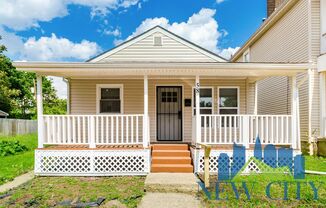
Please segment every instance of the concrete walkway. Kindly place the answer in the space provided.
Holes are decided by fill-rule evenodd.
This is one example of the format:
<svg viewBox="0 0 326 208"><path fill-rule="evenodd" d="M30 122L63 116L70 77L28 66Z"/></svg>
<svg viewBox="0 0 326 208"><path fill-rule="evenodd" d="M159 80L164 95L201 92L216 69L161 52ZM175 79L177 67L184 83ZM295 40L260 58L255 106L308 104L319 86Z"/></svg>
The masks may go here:
<svg viewBox="0 0 326 208"><path fill-rule="evenodd" d="M139 206L139 208L198 208L203 207L198 199L195 198L195 196L187 194L179 193L146 193L146 194L143 198Z"/></svg>
<svg viewBox="0 0 326 208"><path fill-rule="evenodd" d="M145 189L147 193L143 198L139 206L141 208L163 208L167 207L180 208L197 208L202 207L200 200L196 199L196 195L198 188L197 181L197 177L192 173L151 173L147 175L145 182Z"/></svg>
<svg viewBox="0 0 326 208"><path fill-rule="evenodd" d="M34 178L34 171L29 171L31 172L26 173L15 178L14 180L4 184L0 186L0 193L6 192L23 184Z"/></svg>

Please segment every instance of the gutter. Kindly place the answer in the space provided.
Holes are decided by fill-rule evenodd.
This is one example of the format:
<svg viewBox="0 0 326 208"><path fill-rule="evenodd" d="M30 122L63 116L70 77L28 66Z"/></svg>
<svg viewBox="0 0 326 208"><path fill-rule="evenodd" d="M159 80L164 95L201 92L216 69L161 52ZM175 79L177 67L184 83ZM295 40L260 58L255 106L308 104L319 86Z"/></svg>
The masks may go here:
<svg viewBox="0 0 326 208"><path fill-rule="evenodd" d="M260 27L245 43L232 57L230 61L233 62L235 62L240 56L242 54L252 45L268 31L273 25L277 23L279 19L281 19L296 3L300 0L289 0L285 2L285 4L281 6L272 13L272 14Z"/></svg>

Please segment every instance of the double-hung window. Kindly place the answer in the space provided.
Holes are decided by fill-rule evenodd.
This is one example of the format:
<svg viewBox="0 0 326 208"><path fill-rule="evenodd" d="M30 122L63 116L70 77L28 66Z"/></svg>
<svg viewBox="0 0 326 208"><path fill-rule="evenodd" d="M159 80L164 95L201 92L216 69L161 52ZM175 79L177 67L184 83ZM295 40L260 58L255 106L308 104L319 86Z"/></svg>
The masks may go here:
<svg viewBox="0 0 326 208"><path fill-rule="evenodd" d="M219 96L218 102L219 110L219 114L239 114L239 88L237 87L219 87L218 92L218 98ZM226 122L227 122L227 126L229 126L229 123L228 118ZM225 121L223 119L223 127ZM233 125L233 119L232 122L232 127Z"/></svg>
<svg viewBox="0 0 326 208"><path fill-rule="evenodd" d="M111 113L113 114L122 113L122 88L123 90L122 85L97 85L97 112L100 113Z"/></svg>
<svg viewBox="0 0 326 208"><path fill-rule="evenodd" d="M214 101L213 98L213 88L211 87L201 87L200 90L200 114L212 114L213 112L213 106ZM194 88L193 93L194 96L193 101L194 99L193 106L193 115L196 115L196 92ZM204 126L204 122L202 118L202 120L201 125Z"/></svg>

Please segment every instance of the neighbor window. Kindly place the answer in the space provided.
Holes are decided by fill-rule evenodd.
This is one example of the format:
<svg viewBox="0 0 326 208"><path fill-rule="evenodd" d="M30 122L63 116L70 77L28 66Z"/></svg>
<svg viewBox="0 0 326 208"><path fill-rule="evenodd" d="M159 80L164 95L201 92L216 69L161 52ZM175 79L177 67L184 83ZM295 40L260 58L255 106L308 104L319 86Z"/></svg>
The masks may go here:
<svg viewBox="0 0 326 208"><path fill-rule="evenodd" d="M122 86L110 85L99 85L97 94L98 100L98 113L122 113Z"/></svg>
<svg viewBox="0 0 326 208"><path fill-rule="evenodd" d="M219 114L238 114L239 112L239 104L238 97L239 89L237 88L226 88L222 87L224 88L219 88Z"/></svg>

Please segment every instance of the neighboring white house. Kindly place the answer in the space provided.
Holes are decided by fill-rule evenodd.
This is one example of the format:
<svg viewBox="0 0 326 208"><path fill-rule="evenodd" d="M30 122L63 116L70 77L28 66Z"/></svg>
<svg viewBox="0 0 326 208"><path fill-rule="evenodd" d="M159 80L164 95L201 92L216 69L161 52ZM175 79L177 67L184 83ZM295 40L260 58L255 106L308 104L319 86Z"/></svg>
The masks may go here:
<svg viewBox="0 0 326 208"><path fill-rule="evenodd" d="M50 62L15 62L14 65L20 70L35 72L38 76L37 85L38 122L39 126L38 137L38 148L35 155L36 159L35 172L40 175L123 175L147 174L149 172L203 172L203 150L200 144L209 144L213 146L211 157L211 171L217 171L217 156L222 152L232 155L232 143L243 144L246 148L249 156L253 154L253 146L258 134L263 145L271 144L293 148L296 155L301 149L300 142L299 103L297 75L310 69L311 63L231 63L218 56L158 26L84 63ZM291 111L283 114L257 114L257 82L267 77L276 77L285 75L292 82L290 103ZM42 103L41 76L61 76L69 81L69 115L43 115Z"/></svg>
<svg viewBox="0 0 326 208"><path fill-rule="evenodd" d="M285 63L309 63L309 69L304 73L298 75L297 79L300 84L299 92L300 96L300 113L301 141L307 141L310 137L315 136L326 137L326 76L326 0L268 0L268 10L270 15L264 23L232 58L231 62L252 62ZM290 101L291 97L291 80L284 76L282 77L274 77L265 79L258 82L258 113L267 114L274 112L283 114L291 111Z"/></svg>

